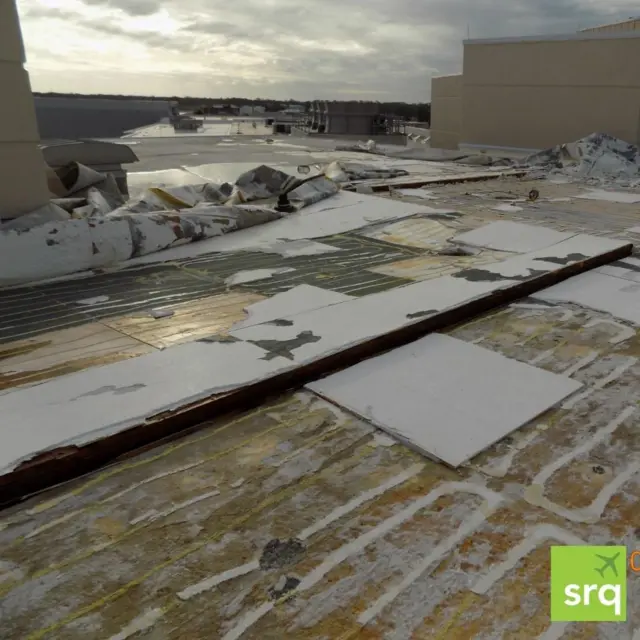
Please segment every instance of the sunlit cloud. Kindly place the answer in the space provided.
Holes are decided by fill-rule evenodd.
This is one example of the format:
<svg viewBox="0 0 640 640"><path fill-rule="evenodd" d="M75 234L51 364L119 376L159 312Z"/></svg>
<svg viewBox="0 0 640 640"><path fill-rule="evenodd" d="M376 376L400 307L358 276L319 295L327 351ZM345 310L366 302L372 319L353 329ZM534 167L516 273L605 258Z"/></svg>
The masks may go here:
<svg viewBox="0 0 640 640"><path fill-rule="evenodd" d="M294 0L118 0L18 0L32 86L38 91L155 95L242 96L305 99L337 97L341 98L422 101L429 100L431 76L461 71L462 40L469 32L474 38L571 32L590 26L628 18L637 8L637 0L394 0L311 0L305 4Z"/></svg>

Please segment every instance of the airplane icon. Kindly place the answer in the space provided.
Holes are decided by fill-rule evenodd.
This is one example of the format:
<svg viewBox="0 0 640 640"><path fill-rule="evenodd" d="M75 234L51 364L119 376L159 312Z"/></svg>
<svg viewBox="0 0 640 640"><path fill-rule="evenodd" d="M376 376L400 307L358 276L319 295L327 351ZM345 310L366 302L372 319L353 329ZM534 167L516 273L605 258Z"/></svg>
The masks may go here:
<svg viewBox="0 0 640 640"><path fill-rule="evenodd" d="M604 577L604 572L609 568L613 571L616 577L618 576L618 571L615 563L620 554L620 552L615 555L611 557L601 556L603 555L596 554L596 557L602 560L605 564L600 568L596 568L595 571L599 573L603 579Z"/></svg>

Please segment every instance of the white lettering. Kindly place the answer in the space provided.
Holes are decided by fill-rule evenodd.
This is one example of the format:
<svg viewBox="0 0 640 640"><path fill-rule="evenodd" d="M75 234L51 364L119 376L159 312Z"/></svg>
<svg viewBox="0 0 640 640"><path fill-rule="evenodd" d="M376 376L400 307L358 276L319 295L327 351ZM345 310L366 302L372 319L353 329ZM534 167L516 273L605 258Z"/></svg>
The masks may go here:
<svg viewBox="0 0 640 640"><path fill-rule="evenodd" d="M589 606L592 601L591 595L595 593L599 603L608 607L614 607L615 615L620 617L622 608L622 603L621 586L609 584L600 586L596 585L584 585L570 584L565 587L564 592L566 597L564 604L568 606L576 606L582 604Z"/></svg>
<svg viewBox="0 0 640 640"><path fill-rule="evenodd" d="M565 587L565 595L569 598L565 600L564 604L568 606L576 606L581 604L580 586L576 584L570 584Z"/></svg>
<svg viewBox="0 0 640 640"><path fill-rule="evenodd" d="M589 606L591 602L591 595L594 591L597 593L599 588L598 585L584 585L584 605Z"/></svg>
<svg viewBox="0 0 640 640"><path fill-rule="evenodd" d="M620 585L603 585L598 592L598 598L601 604L608 606L615 606L615 615L618 616L621 614L621 608L622 604L621 599L621 590ZM610 592L614 595L607 600L606 593Z"/></svg>

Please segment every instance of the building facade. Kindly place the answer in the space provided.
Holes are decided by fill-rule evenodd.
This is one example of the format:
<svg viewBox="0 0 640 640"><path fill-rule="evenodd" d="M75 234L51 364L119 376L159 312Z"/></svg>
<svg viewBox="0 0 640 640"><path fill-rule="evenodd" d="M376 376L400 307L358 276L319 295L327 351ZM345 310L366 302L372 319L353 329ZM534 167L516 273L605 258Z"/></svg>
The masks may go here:
<svg viewBox="0 0 640 640"><path fill-rule="evenodd" d="M460 136L462 124L462 102L463 80L462 74L433 78L431 86L431 146L436 148L451 149L457 149L460 142Z"/></svg>
<svg viewBox="0 0 640 640"><path fill-rule="evenodd" d="M24 67L25 55L16 5L13 0L1 0L0 5L0 83L2 90L0 101L0 219L13 218L41 207L50 200L44 160L38 146L40 142L29 77Z"/></svg>
<svg viewBox="0 0 640 640"><path fill-rule="evenodd" d="M600 27L567 35L475 40L464 41L463 74L432 79L432 146L455 148L459 146L535 150L578 139L594 132L607 133L632 143L640 144L640 74L637 63L640 55L640 21L633 20L625 23Z"/></svg>

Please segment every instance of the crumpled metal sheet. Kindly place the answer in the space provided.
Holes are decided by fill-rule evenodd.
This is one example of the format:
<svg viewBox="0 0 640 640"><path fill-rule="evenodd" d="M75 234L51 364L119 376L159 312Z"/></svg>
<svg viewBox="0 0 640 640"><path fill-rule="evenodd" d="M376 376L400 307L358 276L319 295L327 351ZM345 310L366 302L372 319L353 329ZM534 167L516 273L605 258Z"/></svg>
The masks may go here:
<svg viewBox="0 0 640 640"><path fill-rule="evenodd" d="M312 179L305 182L288 193L289 200L298 208L310 205L336 194L340 189L338 183L322 174Z"/></svg>
<svg viewBox="0 0 640 640"><path fill-rule="evenodd" d="M235 190L240 192L242 198L245 202L274 197L294 184L297 179L296 177L274 168L262 165L240 175L235 182Z"/></svg>

